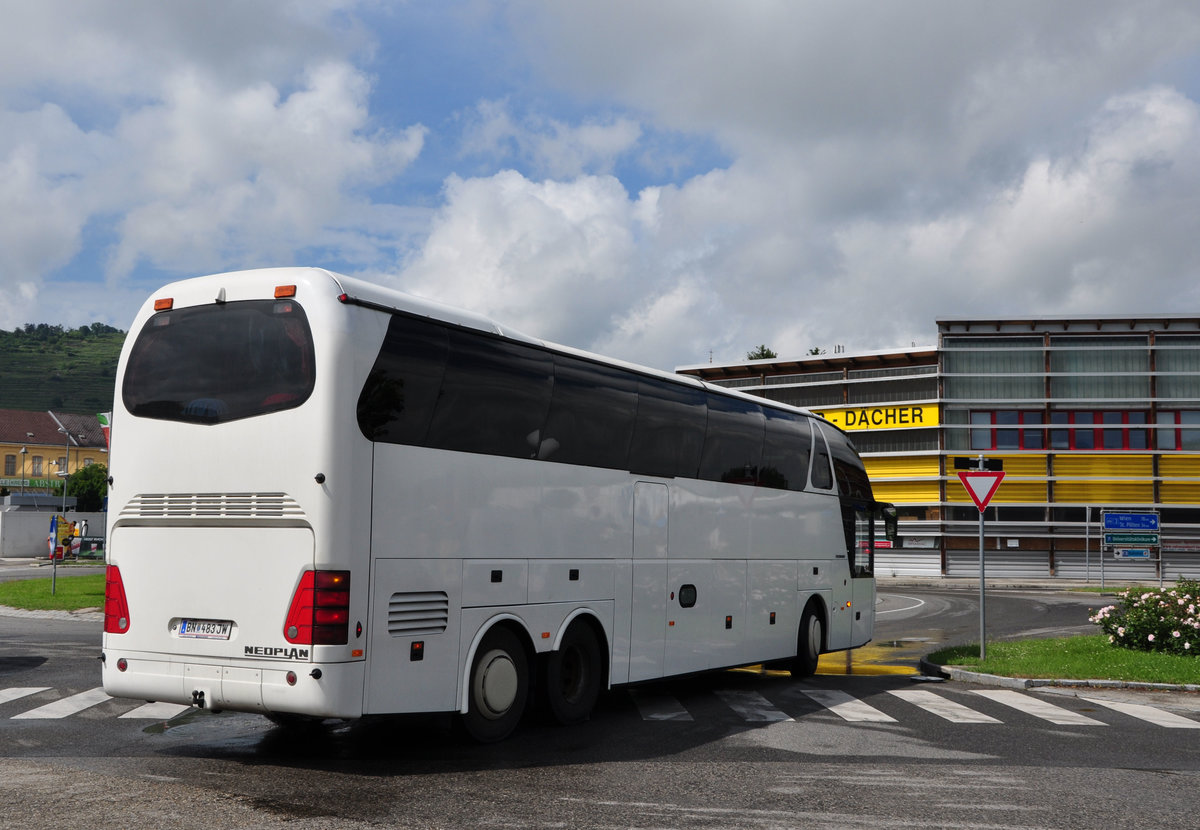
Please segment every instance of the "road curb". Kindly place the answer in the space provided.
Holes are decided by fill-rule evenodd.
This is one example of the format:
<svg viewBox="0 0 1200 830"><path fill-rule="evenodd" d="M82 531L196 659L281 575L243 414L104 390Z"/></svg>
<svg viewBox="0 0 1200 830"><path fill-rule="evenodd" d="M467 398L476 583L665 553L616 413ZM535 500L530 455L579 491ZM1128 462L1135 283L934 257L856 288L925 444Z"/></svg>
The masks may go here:
<svg viewBox="0 0 1200 830"><path fill-rule="evenodd" d="M1120 681L1095 679L1017 678L987 674L953 666L942 666L921 658L920 669L923 674L955 680L999 687L1022 690L1041 687L1059 687L1151 691L1171 691L1200 692L1200 684L1172 684Z"/></svg>
<svg viewBox="0 0 1200 830"><path fill-rule="evenodd" d="M87 608L70 611L66 610L33 610L21 609L0 605L0 616L36 619L74 620L89 622L103 622L104 615L102 610L97 608Z"/></svg>

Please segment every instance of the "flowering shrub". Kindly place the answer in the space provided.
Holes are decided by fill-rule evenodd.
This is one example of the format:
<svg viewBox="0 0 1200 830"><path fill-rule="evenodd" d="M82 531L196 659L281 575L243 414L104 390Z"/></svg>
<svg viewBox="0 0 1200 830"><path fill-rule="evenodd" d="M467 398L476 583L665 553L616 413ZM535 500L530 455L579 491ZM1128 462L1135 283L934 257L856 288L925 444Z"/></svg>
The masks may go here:
<svg viewBox="0 0 1200 830"><path fill-rule="evenodd" d="M1119 593L1120 602L1100 609L1089 619L1109 635L1109 641L1116 645L1137 650L1156 651L1188 655L1200 654L1200 580L1180 580L1173 589L1132 589Z"/></svg>

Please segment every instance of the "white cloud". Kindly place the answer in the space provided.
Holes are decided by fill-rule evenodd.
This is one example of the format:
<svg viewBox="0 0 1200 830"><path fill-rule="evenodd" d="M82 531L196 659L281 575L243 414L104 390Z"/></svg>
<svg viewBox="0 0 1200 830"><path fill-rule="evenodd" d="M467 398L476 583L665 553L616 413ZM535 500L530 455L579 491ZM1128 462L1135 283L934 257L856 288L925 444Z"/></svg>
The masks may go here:
<svg viewBox="0 0 1200 830"><path fill-rule="evenodd" d="M464 180L453 176L447 183L444 206L434 218L431 231L419 254L397 280L404 290L490 315L531 335L587 348L610 324L611 316L620 312L636 290L636 211L620 183L612 177L585 176L568 182L532 181L513 171L504 171L488 178Z"/></svg>
<svg viewBox="0 0 1200 830"><path fill-rule="evenodd" d="M426 129L413 126L398 138L368 134L367 81L363 75L346 64L312 66L305 74L303 86L282 100L277 88L261 83L227 94L193 72L176 77L167 84L167 95L160 105L141 109L117 127L124 146L130 149L128 184L137 192L121 224L121 239L109 270L118 277L128 273L142 257L165 269L209 270L238 262L290 257L298 249L335 242L324 230L337 223L355 188L386 181L398 175L420 152Z"/></svg>
<svg viewBox="0 0 1200 830"><path fill-rule="evenodd" d="M68 4L50 1L11 9L0 32L0 294L6 294L0 326L32 320L63 321L80 307L59 299L65 285L56 273L81 253L87 236L104 244L88 248L90 273L107 275L112 305L102 319L120 321L128 315L116 305L129 275L138 267L166 275L292 261L308 250L352 264L391 261L411 237L413 225L382 220L397 213L387 205L373 206L368 193L396 178L421 154L427 130L419 124L385 133L370 115L371 77L346 58L365 42L357 24L331 25L344 2L280 5L222 1L197 7L147 2ZM50 278L56 296L39 296Z"/></svg>
<svg viewBox="0 0 1200 830"><path fill-rule="evenodd" d="M614 117L606 121L591 119L578 126L572 126L560 120L543 116L531 116L522 120L514 117L505 101L482 101L477 105L464 133L463 146L464 153L484 155L503 161L513 157L527 163L539 174L559 179L572 178L587 173L609 173L620 157L634 149L642 132L636 121L626 117Z"/></svg>
<svg viewBox="0 0 1200 830"><path fill-rule="evenodd" d="M760 342L790 354L841 344L852 350L930 342L936 316L1147 311L1199 307L1200 123L1195 67L1200 50L1200 10L1181 0L1024 0L988 5L919 0L898 4L837 0L697 4L683 0L471 5L440 9L330 1L318 4L218 2L218 14L149 1L86 4L62 27L64 0L13 8L0 35L0 221L0 322L50 308L43 283L58 287L108 266L111 293L123 303L132 281L221 268L308 260L387 280L431 297L484 312L532 334L660 366L739 358Z"/></svg>

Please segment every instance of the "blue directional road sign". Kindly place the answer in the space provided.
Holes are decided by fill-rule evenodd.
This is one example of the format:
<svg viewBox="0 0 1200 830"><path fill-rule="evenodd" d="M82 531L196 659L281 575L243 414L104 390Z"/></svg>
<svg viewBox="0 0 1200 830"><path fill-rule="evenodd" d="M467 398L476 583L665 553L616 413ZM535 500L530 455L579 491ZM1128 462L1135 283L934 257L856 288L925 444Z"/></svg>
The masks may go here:
<svg viewBox="0 0 1200 830"><path fill-rule="evenodd" d="M1159 528L1159 513L1135 513L1103 512L1103 530L1108 531L1146 531L1157 532Z"/></svg>

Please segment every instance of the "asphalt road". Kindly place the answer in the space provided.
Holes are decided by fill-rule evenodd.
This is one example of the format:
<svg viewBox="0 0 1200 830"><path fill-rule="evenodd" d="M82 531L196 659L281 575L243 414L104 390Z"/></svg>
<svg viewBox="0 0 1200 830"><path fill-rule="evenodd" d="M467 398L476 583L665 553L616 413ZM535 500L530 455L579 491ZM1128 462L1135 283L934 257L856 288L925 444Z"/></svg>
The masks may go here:
<svg viewBox="0 0 1200 830"><path fill-rule="evenodd" d="M875 643L856 656L847 675L843 660L825 660L821 674L807 681L750 672L723 672L606 693L589 723L562 729L533 720L504 744L478 747L461 739L447 723L418 719L373 720L298 733L277 729L258 716L190 711L171 720L128 718L143 702L109 699L63 717L28 717L98 686L98 623L0 616L0 828L426 827L705 828L999 828L1194 827L1200 765L1200 703L1194 695L1099 692L1017 692L1007 701L982 684L925 682L896 673L939 645L978 639L978 609L971 591L883 588ZM1098 600L1052 592L989 593L989 639L1088 629L1087 614ZM12 689L42 689L6 701ZM1148 707L1144 711L1112 708L1130 702ZM1171 726L1142 719L1155 712Z"/></svg>

